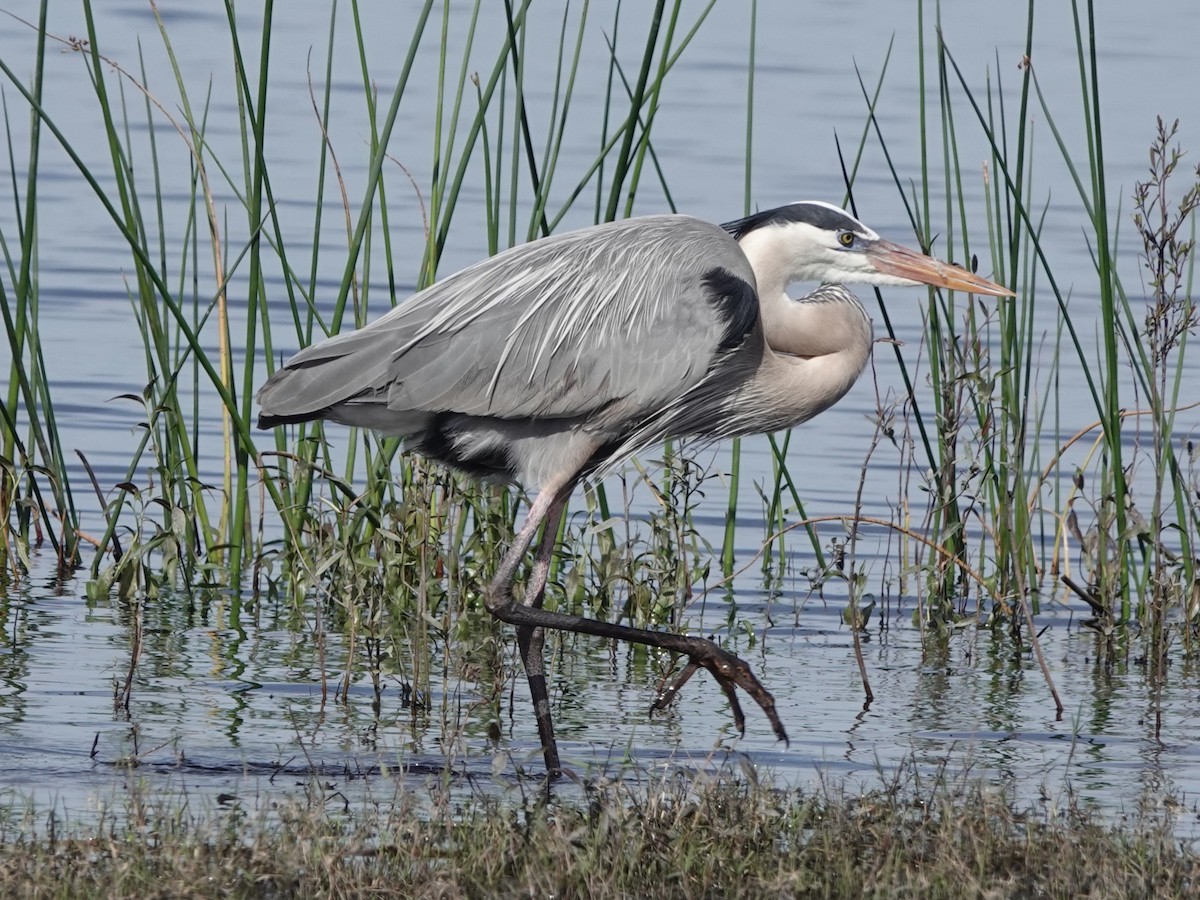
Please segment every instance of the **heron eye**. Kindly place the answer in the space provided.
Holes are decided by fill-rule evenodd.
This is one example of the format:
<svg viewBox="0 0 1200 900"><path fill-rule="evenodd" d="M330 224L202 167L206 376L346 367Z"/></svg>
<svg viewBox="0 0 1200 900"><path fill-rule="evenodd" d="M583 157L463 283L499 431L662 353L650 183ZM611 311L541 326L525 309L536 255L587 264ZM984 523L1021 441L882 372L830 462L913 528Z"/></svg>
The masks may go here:
<svg viewBox="0 0 1200 900"><path fill-rule="evenodd" d="M853 232L845 231L838 234L838 239L842 246L849 248L854 244L856 235Z"/></svg>

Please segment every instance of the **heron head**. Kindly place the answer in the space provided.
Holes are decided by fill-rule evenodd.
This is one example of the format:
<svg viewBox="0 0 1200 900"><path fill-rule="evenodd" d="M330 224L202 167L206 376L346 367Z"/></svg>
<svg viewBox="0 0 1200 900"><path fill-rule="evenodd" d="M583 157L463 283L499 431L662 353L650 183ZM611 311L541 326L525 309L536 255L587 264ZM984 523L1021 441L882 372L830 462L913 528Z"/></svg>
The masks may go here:
<svg viewBox="0 0 1200 900"><path fill-rule="evenodd" d="M722 226L739 241L745 251L760 258L772 256L785 273L782 281L819 281L829 283L866 283L882 285L927 285L994 296L1015 296L1012 291L954 264L941 261L884 239L844 210L823 201L803 201L755 214Z"/></svg>

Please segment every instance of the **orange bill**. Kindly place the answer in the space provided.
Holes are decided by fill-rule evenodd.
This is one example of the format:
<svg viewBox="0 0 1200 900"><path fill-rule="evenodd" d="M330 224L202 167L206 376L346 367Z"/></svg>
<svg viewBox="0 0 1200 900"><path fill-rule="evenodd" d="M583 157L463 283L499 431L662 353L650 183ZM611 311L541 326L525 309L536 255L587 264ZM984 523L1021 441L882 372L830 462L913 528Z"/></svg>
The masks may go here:
<svg viewBox="0 0 1200 900"><path fill-rule="evenodd" d="M1002 286L979 276L957 265L941 261L884 239L872 243L867 252L872 265L882 273L937 287L993 296L1016 296L1014 292Z"/></svg>

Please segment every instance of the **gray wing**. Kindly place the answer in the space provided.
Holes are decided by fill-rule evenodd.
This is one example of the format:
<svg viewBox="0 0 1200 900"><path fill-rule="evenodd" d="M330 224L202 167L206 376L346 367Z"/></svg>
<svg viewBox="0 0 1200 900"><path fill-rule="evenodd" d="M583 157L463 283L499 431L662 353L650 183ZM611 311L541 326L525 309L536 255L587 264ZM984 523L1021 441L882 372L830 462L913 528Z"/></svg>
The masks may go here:
<svg viewBox="0 0 1200 900"><path fill-rule="evenodd" d="M584 418L597 429L638 420L698 384L719 356L741 340L758 319L753 270L735 241L718 226L685 216L651 216L587 228L518 246L456 273L411 297L371 325L321 342L295 355L260 389L261 424L323 417L403 434L414 413L448 413L501 418Z"/></svg>

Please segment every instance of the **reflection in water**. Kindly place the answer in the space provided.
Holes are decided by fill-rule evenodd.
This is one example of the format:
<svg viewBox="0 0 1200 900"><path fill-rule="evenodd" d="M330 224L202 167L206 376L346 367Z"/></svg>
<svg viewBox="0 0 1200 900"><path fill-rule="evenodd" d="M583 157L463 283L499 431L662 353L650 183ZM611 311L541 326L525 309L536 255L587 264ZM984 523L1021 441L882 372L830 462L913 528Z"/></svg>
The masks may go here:
<svg viewBox="0 0 1200 900"><path fill-rule="evenodd" d="M5 597L1 741L7 784L79 816L123 786L127 776L194 795L256 797L309 789L313 779L347 797L378 795L386 781L440 776L446 764L464 790L477 790L481 780L501 790L517 769L540 771L540 755L519 669L486 620L450 630L462 636L453 648L435 647L436 689L417 703L379 656L338 696L349 653L344 638L327 633L321 650L310 623L297 623L292 606L266 602L244 606L240 630L229 627L231 603L223 596L166 595L135 604L119 600L90 606L79 598L37 587L36 577ZM828 771L870 784L910 758L923 772L959 765L1012 783L1029 797L1072 789L1111 807L1139 802L1147 790L1188 788L1200 777L1194 757L1146 741L1144 669L1133 665L1063 665L1055 673L1064 696L1081 698L1076 722L1052 722L1044 687L1030 660L985 632L966 631L920 644L903 603L878 620L863 647L878 699L865 711L839 603L808 603L798 620L766 628L759 647L742 649L775 691L794 743L787 750L774 742L763 722L751 719L746 740L738 741L715 685L698 678L673 709L649 718L664 661L644 648L572 638L555 645L553 686L566 764L580 773L629 761L637 767L710 767L726 761L731 750L773 770L780 782L804 785ZM1197 737L1188 701L1190 674L1170 685L1168 728L1187 748ZM800 596L741 593L739 615L760 622L769 602L776 611L800 605ZM113 704L128 667L140 620L142 646L127 714ZM1093 636L1075 632L1063 651L1095 654ZM1070 634L1055 622L1046 647L1051 658L1062 655L1053 636ZM719 631L724 610L712 603L709 628ZM496 782L491 774L497 747L503 748Z"/></svg>
<svg viewBox="0 0 1200 900"><path fill-rule="evenodd" d="M248 609L240 631L227 627L228 604L167 595L146 602L143 645L127 715L113 704L129 664L136 616L131 605L119 600L90 607L77 597L41 595L36 586L10 592L0 608L5 626L0 693L0 743L7 785L80 814L119 787L131 764L141 780L208 796L302 791L312 775L349 797L380 791L380 782L449 771L471 791L483 781L501 789L519 769L540 772L540 752L515 658L496 659L492 626L467 625L455 647L434 654L439 674L431 695L414 699L403 678L380 667L373 678L362 662L344 697L338 693L348 654L343 639L325 635L324 694L317 643L278 608ZM1099 638L1050 619L1043 640L1060 692L1074 702L1065 720L1057 722L1041 676L1028 654L1013 653L1004 638L970 628L922 646L905 604L875 624L863 647L877 699L864 711L851 643L837 606L807 606L800 627L775 625L762 631L758 647L740 646L775 693L793 744L777 745L765 724L751 717L746 738L738 740L716 685L697 678L674 708L649 716L665 662L643 649L572 637L554 646L553 687L566 765L577 772L612 771L624 761L640 767L716 767L734 754L773 773L781 783L803 786L828 773L870 786L909 760L925 773L962 769L1007 782L1021 799L1052 798L1067 790L1110 810L1160 803L1165 792L1195 791L1200 783L1200 688L1193 667L1177 667L1163 697L1165 742L1154 741L1150 689L1143 666L1098 661ZM752 622L764 612L743 595L740 614ZM798 601L788 595L771 601L776 607ZM717 632L725 624L713 615L708 628Z"/></svg>

